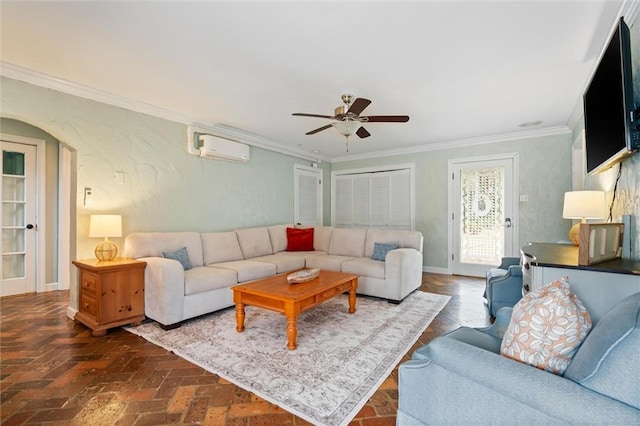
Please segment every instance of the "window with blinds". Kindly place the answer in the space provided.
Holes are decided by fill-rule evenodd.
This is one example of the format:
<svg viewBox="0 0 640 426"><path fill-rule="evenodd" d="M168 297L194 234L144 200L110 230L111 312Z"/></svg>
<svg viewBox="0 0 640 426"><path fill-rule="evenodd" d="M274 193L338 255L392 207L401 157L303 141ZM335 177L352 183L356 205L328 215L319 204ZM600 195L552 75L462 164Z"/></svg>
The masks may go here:
<svg viewBox="0 0 640 426"><path fill-rule="evenodd" d="M410 166L399 169L361 172L340 171L333 174L332 197L332 222L334 227L351 228L380 228L412 230L414 226L413 171Z"/></svg>

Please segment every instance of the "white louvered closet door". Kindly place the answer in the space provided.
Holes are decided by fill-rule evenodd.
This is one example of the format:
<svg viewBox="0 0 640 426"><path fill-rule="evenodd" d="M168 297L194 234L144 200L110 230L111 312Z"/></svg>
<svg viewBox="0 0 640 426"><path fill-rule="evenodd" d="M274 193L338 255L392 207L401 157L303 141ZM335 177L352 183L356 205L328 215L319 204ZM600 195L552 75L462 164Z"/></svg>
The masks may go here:
<svg viewBox="0 0 640 426"><path fill-rule="evenodd" d="M413 226L413 204L411 171L407 169L389 171L338 175L334 177L333 210L333 226L348 228L381 228L410 230Z"/></svg>

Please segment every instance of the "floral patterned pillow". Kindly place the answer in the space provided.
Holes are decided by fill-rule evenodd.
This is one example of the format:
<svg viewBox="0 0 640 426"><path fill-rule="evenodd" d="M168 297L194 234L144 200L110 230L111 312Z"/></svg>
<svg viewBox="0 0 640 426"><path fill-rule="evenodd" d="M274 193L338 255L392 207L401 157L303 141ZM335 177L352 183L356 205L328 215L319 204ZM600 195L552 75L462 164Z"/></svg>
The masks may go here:
<svg viewBox="0 0 640 426"><path fill-rule="evenodd" d="M527 294L514 306L511 320L504 336L501 347L502 355L553 373L561 375L570 363L571 359L590 330L592 325L590 316L581 301L571 292L567 277L563 277Z"/></svg>

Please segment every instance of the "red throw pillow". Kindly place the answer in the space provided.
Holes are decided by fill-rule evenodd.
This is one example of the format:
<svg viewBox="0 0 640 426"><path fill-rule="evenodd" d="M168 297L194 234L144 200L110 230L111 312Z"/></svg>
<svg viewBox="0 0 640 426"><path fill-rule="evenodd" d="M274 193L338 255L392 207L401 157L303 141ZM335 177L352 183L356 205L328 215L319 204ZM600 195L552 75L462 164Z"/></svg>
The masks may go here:
<svg viewBox="0 0 640 426"><path fill-rule="evenodd" d="M314 251L314 228L303 229L291 228L287 228L287 251Z"/></svg>

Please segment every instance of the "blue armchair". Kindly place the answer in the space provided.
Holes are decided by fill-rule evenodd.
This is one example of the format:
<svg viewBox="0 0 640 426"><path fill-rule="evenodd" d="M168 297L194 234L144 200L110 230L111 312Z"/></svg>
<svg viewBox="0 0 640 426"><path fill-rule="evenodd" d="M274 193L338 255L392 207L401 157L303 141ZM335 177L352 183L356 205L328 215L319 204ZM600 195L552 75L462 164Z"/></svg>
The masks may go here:
<svg viewBox="0 0 640 426"><path fill-rule="evenodd" d="M511 316L511 308L504 308L499 311L493 326L482 329L462 327L416 350L411 359L399 366L399 404L396 426L439 424L599 424L640 425L640 364L637 359L640 342L640 292L621 301L595 325L574 356L563 377L499 355L501 341Z"/></svg>
<svg viewBox="0 0 640 426"><path fill-rule="evenodd" d="M520 258L516 257L503 257L501 263L498 267L490 269L486 272L486 286L484 296L487 300L489 312L491 316L495 317L499 309L503 307L512 307L522 298L523 277L520 265Z"/></svg>

